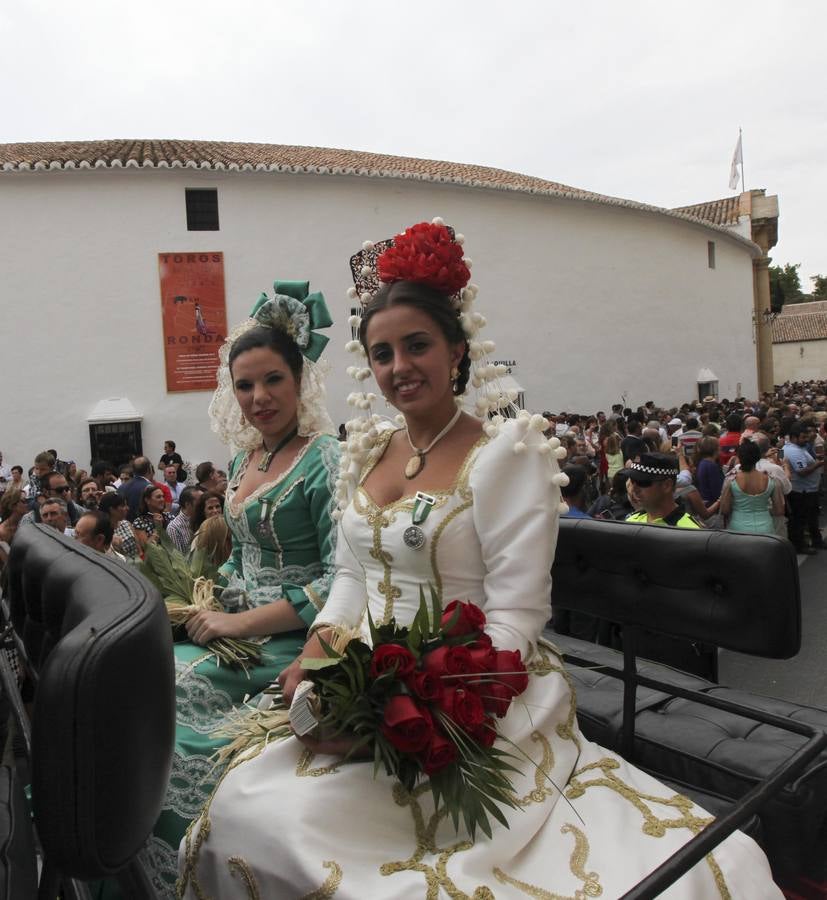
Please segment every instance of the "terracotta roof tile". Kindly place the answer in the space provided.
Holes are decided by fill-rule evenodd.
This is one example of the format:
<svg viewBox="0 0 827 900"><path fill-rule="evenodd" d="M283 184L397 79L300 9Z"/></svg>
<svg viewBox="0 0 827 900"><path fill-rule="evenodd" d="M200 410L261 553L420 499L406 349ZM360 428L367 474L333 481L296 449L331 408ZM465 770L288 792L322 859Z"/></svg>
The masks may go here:
<svg viewBox="0 0 827 900"><path fill-rule="evenodd" d="M815 313L827 313L827 300L817 300L813 301L796 303L789 303L784 306L780 315L784 317L792 315L799 315Z"/></svg>
<svg viewBox="0 0 827 900"><path fill-rule="evenodd" d="M546 190L598 199L612 199L566 185L499 169L479 166L345 150L283 145L224 142L162 140L147 141L128 140L0 144L0 167L6 170L103 167L180 167L235 170L264 169L268 170L384 176L442 181L528 191Z"/></svg>
<svg viewBox="0 0 827 900"><path fill-rule="evenodd" d="M697 218L715 225L722 226L738 224L740 196L735 196L673 209L673 211Z"/></svg>
<svg viewBox="0 0 827 900"><path fill-rule="evenodd" d="M772 337L773 343L801 342L827 339L827 311L806 314L790 315L780 315L772 322Z"/></svg>
<svg viewBox="0 0 827 900"><path fill-rule="evenodd" d="M48 170L143 168L189 168L219 171L256 171L305 173L417 180L561 197L635 209L703 223L710 228L720 225L682 210L671 210L588 191L536 177L490 167L338 149L255 143L168 140L103 140L93 141L19 143L0 144L0 173ZM745 244L757 255L757 247L747 239L727 231L730 237Z"/></svg>

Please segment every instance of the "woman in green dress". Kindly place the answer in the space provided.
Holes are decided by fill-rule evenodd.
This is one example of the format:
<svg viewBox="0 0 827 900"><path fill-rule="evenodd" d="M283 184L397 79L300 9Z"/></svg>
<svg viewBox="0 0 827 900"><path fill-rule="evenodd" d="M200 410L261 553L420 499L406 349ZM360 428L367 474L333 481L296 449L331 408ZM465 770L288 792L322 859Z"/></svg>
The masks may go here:
<svg viewBox="0 0 827 900"><path fill-rule="evenodd" d="M145 850L145 858L158 896L174 896L177 848L189 822L198 815L220 773L212 756L226 740L215 736L234 708L263 690L300 652L310 625L326 599L332 581L336 531L331 518L339 448L324 402L324 390L316 362L328 339L312 330L332 324L321 293L308 294L308 283L276 282L274 300L262 295L248 319L231 332L221 351L218 387L210 407L212 427L227 444L240 449L231 465L224 514L232 535L232 555L220 571L225 584L221 597L225 612L200 612L186 623L190 641L175 644L177 723L172 775L162 814ZM205 643L220 636L264 639L261 662L247 672L218 665Z"/></svg>

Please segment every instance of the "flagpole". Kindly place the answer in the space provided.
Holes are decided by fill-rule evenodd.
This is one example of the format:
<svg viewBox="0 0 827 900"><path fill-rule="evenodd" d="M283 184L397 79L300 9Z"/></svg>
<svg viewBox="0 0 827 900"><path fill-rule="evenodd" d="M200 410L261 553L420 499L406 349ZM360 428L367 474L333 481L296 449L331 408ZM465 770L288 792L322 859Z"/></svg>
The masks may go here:
<svg viewBox="0 0 827 900"><path fill-rule="evenodd" d="M739 142L741 149L741 164L742 186L742 193L745 192L745 177L744 172L743 151L742 134L742 130L739 126Z"/></svg>

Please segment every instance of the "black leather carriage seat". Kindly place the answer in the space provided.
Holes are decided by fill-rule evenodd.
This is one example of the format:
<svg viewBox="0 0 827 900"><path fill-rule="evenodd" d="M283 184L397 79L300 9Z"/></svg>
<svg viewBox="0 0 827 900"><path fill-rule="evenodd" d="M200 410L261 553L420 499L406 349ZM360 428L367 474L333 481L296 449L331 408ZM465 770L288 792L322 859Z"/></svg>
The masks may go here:
<svg viewBox="0 0 827 900"><path fill-rule="evenodd" d="M772 536L688 531L616 522L562 519L554 568L552 602L556 612L564 608L573 615L554 618L584 631L591 619L643 626L676 637L699 641L765 658L789 658L799 651L801 623L798 572L794 551L786 540ZM724 811L806 742L804 737L746 717L669 695L668 685L697 691L827 731L827 712L730 689L664 665L639 659L638 672L661 681L664 689L638 686L635 697L633 761L717 814ZM769 799L758 814L761 829L752 833L762 842L777 875L804 874L823 879L827 865L827 753L821 752L793 782ZM592 668L568 664L576 686L579 724L588 738L618 752L621 748L624 690L622 681ZM621 652L550 629L546 636L569 656L622 670Z"/></svg>
<svg viewBox="0 0 827 900"><path fill-rule="evenodd" d="M31 762L33 812L47 868L67 877L85 880L120 874L123 883L132 883L129 869L157 819L171 770L175 712L174 665L169 621L158 592L131 567L79 545L45 526L24 526L15 537L9 562L8 603L12 620L35 677Z"/></svg>

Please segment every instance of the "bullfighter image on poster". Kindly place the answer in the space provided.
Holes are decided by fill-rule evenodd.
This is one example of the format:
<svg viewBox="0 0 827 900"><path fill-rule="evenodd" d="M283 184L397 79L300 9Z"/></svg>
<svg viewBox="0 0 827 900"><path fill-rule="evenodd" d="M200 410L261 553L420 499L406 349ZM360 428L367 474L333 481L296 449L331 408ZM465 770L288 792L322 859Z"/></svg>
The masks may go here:
<svg viewBox="0 0 827 900"><path fill-rule="evenodd" d="M159 270L161 294L167 392L214 390L216 386L216 372L219 364L218 351L226 335L226 307L222 252L174 253L159 253Z"/></svg>

